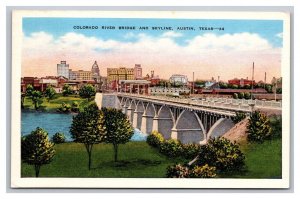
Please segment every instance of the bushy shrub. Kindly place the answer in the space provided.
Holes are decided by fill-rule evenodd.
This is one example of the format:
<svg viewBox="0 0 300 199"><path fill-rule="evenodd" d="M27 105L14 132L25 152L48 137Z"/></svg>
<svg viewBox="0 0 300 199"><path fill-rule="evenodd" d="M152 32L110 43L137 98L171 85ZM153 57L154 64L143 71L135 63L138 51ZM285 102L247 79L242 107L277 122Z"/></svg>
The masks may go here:
<svg viewBox="0 0 300 199"><path fill-rule="evenodd" d="M201 166L208 164L208 165L216 167L217 171L221 172L225 172L236 171L240 170L244 167L245 163L245 157L236 143L231 143L228 139L224 138L218 138L220 137L216 138L213 138L209 140L207 145L204 145L200 147L199 157L197 161L196 160L196 165Z"/></svg>
<svg viewBox="0 0 300 199"><path fill-rule="evenodd" d="M208 164L201 166L196 166L192 168L190 168L186 166L179 164L175 164L177 165L169 166L167 168L166 176L169 178L213 178L217 176L216 173L216 168L214 167L209 166Z"/></svg>
<svg viewBox="0 0 300 199"><path fill-rule="evenodd" d="M151 146L158 148L160 152L161 153L167 156L172 157L181 157L189 160L195 158L198 154L200 149L200 145L198 144L191 144L193 143L187 144L182 144L180 141L172 139L166 140L163 137L159 132L155 131L153 131L147 138L147 143Z"/></svg>
<svg viewBox="0 0 300 199"><path fill-rule="evenodd" d="M238 95L239 100L240 99L243 99L244 97L244 93L242 92L241 91Z"/></svg>
<svg viewBox="0 0 300 199"><path fill-rule="evenodd" d="M230 88L234 89L238 89L240 87L237 85L232 85L232 87Z"/></svg>
<svg viewBox="0 0 300 199"><path fill-rule="evenodd" d="M246 118L246 114L242 112L237 112L235 117L232 118L232 121L236 124L240 122L241 121Z"/></svg>
<svg viewBox="0 0 300 199"><path fill-rule="evenodd" d="M238 93L234 93L233 96L234 99L238 99Z"/></svg>
<svg viewBox="0 0 300 199"><path fill-rule="evenodd" d="M186 159L192 159L196 157L199 153L200 149L200 145L198 144L183 144L182 147L182 156Z"/></svg>
<svg viewBox="0 0 300 199"><path fill-rule="evenodd" d="M163 137L159 132L155 131L154 131L147 137L146 142L151 146L156 147L160 147L161 143L165 142L164 141L164 138Z"/></svg>
<svg viewBox="0 0 300 199"><path fill-rule="evenodd" d="M59 108L58 109L59 112L63 113L67 113L71 111L71 106L68 104L63 102Z"/></svg>
<svg viewBox="0 0 300 199"><path fill-rule="evenodd" d="M247 93L244 93L244 98L247 99L251 99L251 94L249 92L245 92Z"/></svg>
<svg viewBox="0 0 300 199"><path fill-rule="evenodd" d="M52 142L56 144L64 143L66 139L64 133L62 133L58 132L54 134L52 138Z"/></svg>
<svg viewBox="0 0 300 199"><path fill-rule="evenodd" d="M177 157L182 155L183 148L182 147L182 143L181 145L180 141L173 139L168 139L170 140L165 140L160 146L160 152L163 154L168 156L169 157Z"/></svg>
<svg viewBox="0 0 300 199"><path fill-rule="evenodd" d="M166 177L171 178L188 178L189 176L189 171L188 167L184 166L180 164L175 164L177 165L169 166L168 165L167 170Z"/></svg>
<svg viewBox="0 0 300 199"><path fill-rule="evenodd" d="M215 178L217 176L216 173L216 167L212 167L207 164L206 164L202 166L195 166L191 171L190 169L189 176L191 178Z"/></svg>
<svg viewBox="0 0 300 199"><path fill-rule="evenodd" d="M250 84L246 84L245 86L244 84L244 89L250 89L251 87L251 85Z"/></svg>
<svg viewBox="0 0 300 199"><path fill-rule="evenodd" d="M72 103L71 110L73 112L78 112L79 110L79 105L77 101L75 101Z"/></svg>
<svg viewBox="0 0 300 199"><path fill-rule="evenodd" d="M281 138L282 134L282 116L280 115L275 115L270 117L270 125L272 129L272 138Z"/></svg>
<svg viewBox="0 0 300 199"><path fill-rule="evenodd" d="M277 88L276 91L277 94L282 94L282 88Z"/></svg>
<svg viewBox="0 0 300 199"><path fill-rule="evenodd" d="M248 141L253 142L262 142L267 139L269 139L272 137L272 133L273 133L272 129L270 126L270 120L263 114L257 111L256 111L250 116L249 120L246 133L247 133L247 137Z"/></svg>

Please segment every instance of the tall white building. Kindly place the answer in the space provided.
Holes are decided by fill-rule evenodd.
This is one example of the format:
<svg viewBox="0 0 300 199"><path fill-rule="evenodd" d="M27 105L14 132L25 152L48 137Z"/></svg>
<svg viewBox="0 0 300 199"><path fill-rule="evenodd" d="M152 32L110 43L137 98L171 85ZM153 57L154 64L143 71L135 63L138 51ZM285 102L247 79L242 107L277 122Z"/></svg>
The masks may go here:
<svg viewBox="0 0 300 199"><path fill-rule="evenodd" d="M69 79L69 64L66 64L66 61L61 61L61 63L59 64L57 64L57 76L62 76Z"/></svg>

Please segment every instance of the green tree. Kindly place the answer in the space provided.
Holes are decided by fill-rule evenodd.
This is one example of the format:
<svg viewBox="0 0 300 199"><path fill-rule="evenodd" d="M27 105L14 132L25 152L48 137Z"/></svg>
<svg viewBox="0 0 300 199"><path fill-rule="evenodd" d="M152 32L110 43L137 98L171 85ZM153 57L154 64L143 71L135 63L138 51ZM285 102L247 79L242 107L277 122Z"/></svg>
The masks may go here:
<svg viewBox="0 0 300 199"><path fill-rule="evenodd" d="M87 98L89 101L93 95L94 97L96 93L96 89L90 84L86 84L79 89L79 93L80 97L85 98Z"/></svg>
<svg viewBox="0 0 300 199"><path fill-rule="evenodd" d="M236 116L233 117L232 120L234 123L235 124L239 123L241 121L246 118L246 114L243 112L236 112Z"/></svg>
<svg viewBox="0 0 300 199"><path fill-rule="evenodd" d="M134 130L126 116L121 110L119 110L112 108L102 108L103 114L104 112L106 131L107 129L107 135L105 141L106 143L110 143L113 145L114 151L114 158L115 162L117 161L118 151L118 145L120 144L124 144L129 141L132 136L134 132L132 131Z"/></svg>
<svg viewBox="0 0 300 199"><path fill-rule="evenodd" d="M71 110L74 112L78 112L79 110L79 103L76 101L74 101L71 106Z"/></svg>
<svg viewBox="0 0 300 199"><path fill-rule="evenodd" d="M88 166L89 170L91 169L92 161L92 151L94 144L99 144L97 143L103 142L106 135L106 130L104 124L104 116L102 112L98 108L96 104L92 104L87 107L85 107L83 111L79 112L77 115L73 117L73 121L71 125L70 131L73 139L74 139L74 142L82 143L85 147L88 154Z"/></svg>
<svg viewBox="0 0 300 199"><path fill-rule="evenodd" d="M45 95L48 99L48 102L55 97L56 93L55 89L50 85L48 85L45 91Z"/></svg>
<svg viewBox="0 0 300 199"><path fill-rule="evenodd" d="M251 94L249 92L245 92L244 94L244 98L247 99L251 99Z"/></svg>
<svg viewBox="0 0 300 199"><path fill-rule="evenodd" d="M266 84L265 86L265 90L269 93L273 93L273 92L272 89L273 91L273 86L269 84Z"/></svg>
<svg viewBox="0 0 300 199"><path fill-rule="evenodd" d="M67 96L73 94L74 91L73 90L70 85L66 84L64 84L62 91L63 96Z"/></svg>
<svg viewBox="0 0 300 199"><path fill-rule="evenodd" d="M238 95L239 99L243 99L244 97L244 93L242 92L241 91Z"/></svg>
<svg viewBox="0 0 300 199"><path fill-rule="evenodd" d="M35 90L31 84L28 84L26 88L26 96L29 96L29 98L34 90Z"/></svg>
<svg viewBox="0 0 300 199"><path fill-rule="evenodd" d="M282 88L277 88L276 91L277 94L282 94Z"/></svg>
<svg viewBox="0 0 300 199"><path fill-rule="evenodd" d="M238 93L234 93L233 96L234 99L238 99Z"/></svg>
<svg viewBox="0 0 300 199"><path fill-rule="evenodd" d="M228 87L228 84L224 82L220 82L219 84L220 88L225 89L229 88Z"/></svg>
<svg viewBox="0 0 300 199"><path fill-rule="evenodd" d="M63 102L59 108L57 110L62 113L67 113L71 111L71 105L67 104L68 103Z"/></svg>
<svg viewBox="0 0 300 199"><path fill-rule="evenodd" d="M23 162L32 165L34 165L35 171L35 176L38 177L39 175L40 170L41 166L45 164L49 164L53 159L55 152L54 147L53 149L54 144L49 141L47 132L41 128L37 127L36 130L31 132L31 134L22 137L21 140L21 158Z"/></svg>
<svg viewBox="0 0 300 199"><path fill-rule="evenodd" d="M206 81L197 79L195 81L195 87L202 87L200 88L205 87L205 85Z"/></svg>
<svg viewBox="0 0 300 199"><path fill-rule="evenodd" d="M35 90L33 91L32 92L30 97L34 105L35 110L37 110L43 102L43 98L42 100L43 97L42 92Z"/></svg>
<svg viewBox="0 0 300 199"><path fill-rule="evenodd" d="M249 121L247 127L247 132L246 130L247 135L247 139L251 142L262 142L267 139L269 139L272 137L272 133L273 133L272 129L270 126L270 120L263 114L258 111L256 111L250 116Z"/></svg>
<svg viewBox="0 0 300 199"><path fill-rule="evenodd" d="M66 141L66 137L65 137L64 133L60 132L55 133L52 137L52 142L56 144L64 143Z"/></svg>
<svg viewBox="0 0 300 199"><path fill-rule="evenodd" d="M237 85L232 85L232 89L238 89L240 87Z"/></svg>

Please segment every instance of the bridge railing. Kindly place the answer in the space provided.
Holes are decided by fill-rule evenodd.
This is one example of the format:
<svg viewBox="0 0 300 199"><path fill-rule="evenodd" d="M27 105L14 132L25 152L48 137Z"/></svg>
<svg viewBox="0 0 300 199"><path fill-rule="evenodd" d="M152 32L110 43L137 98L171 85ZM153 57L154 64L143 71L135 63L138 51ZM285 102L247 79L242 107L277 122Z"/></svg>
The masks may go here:
<svg viewBox="0 0 300 199"><path fill-rule="evenodd" d="M249 100L244 99L240 99L222 98L206 98L207 101L222 102L234 104L238 104L247 105L253 104L257 107L272 108L281 108L282 106L282 102L280 101L275 101L257 100L258 99L253 100L249 99Z"/></svg>
<svg viewBox="0 0 300 199"><path fill-rule="evenodd" d="M120 94L125 96L129 96L133 97L142 98L150 100L158 100L171 103L175 103L178 104L178 103L190 106L198 106L216 109L222 109L234 111L244 111L249 112L251 111L251 107L249 105L245 105L238 103L221 103L216 101L196 100L188 99L176 98L172 98L164 96L148 96L135 94L119 93Z"/></svg>
<svg viewBox="0 0 300 199"><path fill-rule="evenodd" d="M197 106L217 107L222 108L241 110L247 111L251 111L253 105L258 108L266 108L281 109L282 105L282 102L273 101L257 100L236 99L228 98L219 98L215 97L209 98L211 97L199 99L185 98L173 98L165 96L157 95L159 96L147 95L130 94L126 93L121 93L119 94L132 96L136 97L139 97L156 100L161 100L169 102L180 103L182 103Z"/></svg>

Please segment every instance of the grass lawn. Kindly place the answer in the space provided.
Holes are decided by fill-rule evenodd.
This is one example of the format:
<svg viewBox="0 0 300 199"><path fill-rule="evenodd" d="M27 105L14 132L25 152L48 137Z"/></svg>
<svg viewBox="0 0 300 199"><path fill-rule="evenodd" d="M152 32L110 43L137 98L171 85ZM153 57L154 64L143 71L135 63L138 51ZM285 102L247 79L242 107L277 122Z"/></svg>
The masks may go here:
<svg viewBox="0 0 300 199"><path fill-rule="evenodd" d="M98 144L94 146L92 157L92 169L88 171L88 163L87 152L86 152L83 144L77 143L67 143L55 145L56 154L54 159L50 164L42 166L40 172L40 177L130 177L135 178L133 177L141 178L152 177L156 178L165 177L167 166L175 164L177 162L182 162L182 160L176 159L170 159L165 156L160 154L157 150L151 147L145 142L129 142L125 144L121 144L119 148L118 158L119 162L115 163L113 157L113 148L111 144ZM34 166L22 163L21 176L24 177L35 177L34 172Z"/></svg>
<svg viewBox="0 0 300 199"><path fill-rule="evenodd" d="M39 110L44 111L51 111L49 112L55 111L60 107L62 103L66 103L72 105L73 102L78 102L80 109L81 109L85 106L93 102L94 101L93 98L89 101L87 99L81 98L77 95L64 96L61 94L56 94L55 98L51 100L50 99L49 103L47 98L43 98L43 102L40 107ZM34 110L34 106L30 98L26 97L24 103L25 109Z"/></svg>
<svg viewBox="0 0 300 199"><path fill-rule="evenodd" d="M88 171L88 163L87 154L83 145L84 144L74 143L67 143L55 145L56 154L54 159L50 164L41 166L40 177L114 177L159 178L165 177L167 166L177 163L183 163L184 160L180 159L169 158L159 153L157 149L151 147L145 142L131 142L120 145L118 157L119 160L116 164L113 160L113 147L109 144L98 144L94 146L93 155L92 169ZM246 171L238 173L219 176L222 178L281 178L281 139L277 139L273 140L267 141L261 144L243 144L241 147L246 157ZM24 177L34 177L34 170L33 166L22 163L21 176Z"/></svg>
<svg viewBox="0 0 300 199"><path fill-rule="evenodd" d="M261 144L257 143L252 143L250 144L244 143L241 145L241 149L245 155L246 171L242 172L242 173L225 176L222 177L253 178L263 178L270 179L274 178L276 179L281 178L282 174L282 139L274 139L272 140L268 140Z"/></svg>

